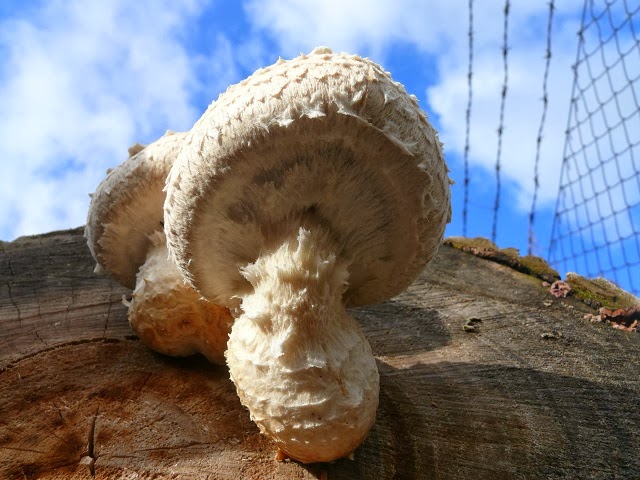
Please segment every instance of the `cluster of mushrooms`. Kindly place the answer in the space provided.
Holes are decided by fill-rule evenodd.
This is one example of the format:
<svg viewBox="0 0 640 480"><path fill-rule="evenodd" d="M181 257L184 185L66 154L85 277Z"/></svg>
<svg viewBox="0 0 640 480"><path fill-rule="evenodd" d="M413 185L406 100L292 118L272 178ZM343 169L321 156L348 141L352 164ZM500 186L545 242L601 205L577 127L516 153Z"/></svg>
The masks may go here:
<svg viewBox="0 0 640 480"><path fill-rule="evenodd" d="M227 364L239 396L262 433L270 437L284 454L304 463L336 460L351 455L364 439L375 421L379 392L379 373L368 341L346 308L384 301L405 290L437 251L451 214L448 172L437 135L412 97L378 65L363 57L334 52L324 47L289 61L279 60L223 92L188 133L169 133L150 145L130 147L128 160L109 172L92 197L86 229L89 247L99 267L134 292L129 307L129 322L144 344L166 355L204 354L212 363Z"/></svg>

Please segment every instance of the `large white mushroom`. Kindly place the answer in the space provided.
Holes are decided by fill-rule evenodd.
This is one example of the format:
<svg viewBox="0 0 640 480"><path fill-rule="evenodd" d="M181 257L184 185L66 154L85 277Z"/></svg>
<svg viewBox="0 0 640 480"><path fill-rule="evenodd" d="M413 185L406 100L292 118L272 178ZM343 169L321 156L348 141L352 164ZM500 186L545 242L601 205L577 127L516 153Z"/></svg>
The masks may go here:
<svg viewBox="0 0 640 480"><path fill-rule="evenodd" d="M359 326L344 308L383 301L405 289L437 251L450 216L450 184L438 137L415 100L377 64L354 55L336 54L323 47L312 53L262 69L220 95L191 130L168 179L165 207L165 229L171 254L186 279L208 299L238 308L225 356L240 398L259 427L289 456L303 462L330 461L348 455L362 442L375 420L380 380L372 351Z"/></svg>
<svg viewBox="0 0 640 480"><path fill-rule="evenodd" d="M227 308L207 301L184 281L174 262L169 260L163 228L163 210L165 181L186 134L170 132L145 148L138 144L129 149L130 158L109 172L92 197L85 232L90 251L97 262L97 268L107 271L122 285L134 289L128 315L132 328L145 344L162 354L182 356L201 353L214 363L223 364L228 334L233 320Z"/></svg>

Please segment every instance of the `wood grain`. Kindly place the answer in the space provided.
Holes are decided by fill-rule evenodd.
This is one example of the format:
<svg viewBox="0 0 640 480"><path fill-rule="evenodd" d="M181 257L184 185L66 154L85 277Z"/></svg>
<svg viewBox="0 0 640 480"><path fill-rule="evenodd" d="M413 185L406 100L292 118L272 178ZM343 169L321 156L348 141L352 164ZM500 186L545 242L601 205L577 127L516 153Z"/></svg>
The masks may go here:
<svg viewBox="0 0 640 480"><path fill-rule="evenodd" d="M224 367L212 366L200 357L181 359L163 357L148 350L132 335L121 298L131 293L104 276L97 275L80 228L0 244L0 478L15 479L278 479L414 479L640 478L640 336L583 320L590 308L572 299L555 299L546 292L539 280L445 246L415 284L390 302L353 311L370 341L381 373L381 396L376 425L353 459L328 464L303 465L293 462L275 462L273 446L261 436L240 404ZM475 334L462 330L469 318L477 318Z"/></svg>

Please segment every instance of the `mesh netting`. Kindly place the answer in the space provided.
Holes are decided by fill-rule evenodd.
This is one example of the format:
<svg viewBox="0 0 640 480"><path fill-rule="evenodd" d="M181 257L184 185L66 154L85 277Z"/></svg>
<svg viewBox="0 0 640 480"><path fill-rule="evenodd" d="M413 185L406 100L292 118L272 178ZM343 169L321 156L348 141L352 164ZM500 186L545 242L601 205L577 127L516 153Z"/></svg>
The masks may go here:
<svg viewBox="0 0 640 480"><path fill-rule="evenodd" d="M623 284L636 293L640 293L640 280L634 271L640 264L640 16L640 5L632 5L630 0L606 1L585 0L581 27L578 33L578 49L574 72L574 82L567 128L560 185L552 230L549 259L560 271L574 271L587 276L602 276Z"/></svg>

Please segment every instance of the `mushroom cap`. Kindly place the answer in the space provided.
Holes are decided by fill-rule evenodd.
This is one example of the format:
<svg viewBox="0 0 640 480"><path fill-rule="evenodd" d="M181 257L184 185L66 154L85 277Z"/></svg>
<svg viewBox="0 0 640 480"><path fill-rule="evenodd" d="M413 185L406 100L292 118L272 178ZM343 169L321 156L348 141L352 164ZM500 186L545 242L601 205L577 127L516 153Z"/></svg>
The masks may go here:
<svg viewBox="0 0 640 480"><path fill-rule="evenodd" d="M130 157L121 164L110 171L93 194L89 209L85 232L90 251L100 267L110 273L119 282L130 289L135 287L137 270L144 264L151 243L150 236L153 232L163 228L163 205L165 198L164 186L168 174L186 134L168 131L163 137L145 147L137 144L129 149Z"/></svg>
<svg viewBox="0 0 640 480"><path fill-rule="evenodd" d="M349 285L342 299L350 306L384 301L405 289L437 251L451 214L448 172L437 135L416 101L378 65L367 59L318 47L310 54L288 61L281 60L231 87L212 104L189 133L167 181L167 197L165 203L165 228L169 249L183 275L205 298L232 306L253 289L239 271L262 254L275 250L284 238L303 225L316 225L330 235L337 246L336 254L349 262Z"/></svg>

